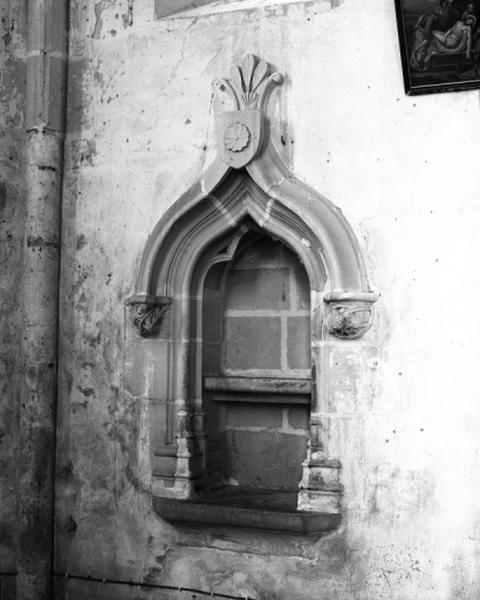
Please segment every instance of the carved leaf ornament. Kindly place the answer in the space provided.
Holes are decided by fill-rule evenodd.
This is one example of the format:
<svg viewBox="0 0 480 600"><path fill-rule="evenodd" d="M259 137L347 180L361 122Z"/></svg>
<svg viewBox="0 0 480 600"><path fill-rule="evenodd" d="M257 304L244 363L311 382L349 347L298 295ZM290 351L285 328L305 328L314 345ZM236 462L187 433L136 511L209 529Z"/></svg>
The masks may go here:
<svg viewBox="0 0 480 600"><path fill-rule="evenodd" d="M354 339L363 335L370 327L372 316L372 306L359 306L335 305L331 310L327 317L327 327L329 332L337 337L345 339Z"/></svg>
<svg viewBox="0 0 480 600"><path fill-rule="evenodd" d="M149 337L159 332L166 312L171 303L171 299L167 297L162 297L142 295L132 296L126 303L130 306L133 325L141 337Z"/></svg>
<svg viewBox="0 0 480 600"><path fill-rule="evenodd" d="M260 85L267 77L269 73L269 65L264 60L260 60L257 65L254 55L248 54L243 58L241 66L234 66L231 71L231 83L238 98L245 107L252 107L258 98L257 91Z"/></svg>

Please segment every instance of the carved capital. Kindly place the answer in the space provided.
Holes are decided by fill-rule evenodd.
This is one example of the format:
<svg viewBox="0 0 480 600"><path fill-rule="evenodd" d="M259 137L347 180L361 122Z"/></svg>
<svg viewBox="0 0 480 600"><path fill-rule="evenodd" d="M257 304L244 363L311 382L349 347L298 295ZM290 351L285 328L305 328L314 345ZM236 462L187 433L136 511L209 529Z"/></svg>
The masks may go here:
<svg viewBox="0 0 480 600"><path fill-rule="evenodd" d="M132 321L140 336L145 337L151 336L158 332L162 324L166 312L171 303L171 298L167 297L146 295L136 295L131 297L126 301L131 310Z"/></svg>
<svg viewBox="0 0 480 600"><path fill-rule="evenodd" d="M356 339L364 335L371 326L373 318L373 304L377 299L377 295L373 293L367 292L368 293L350 294L346 293L332 294L328 294L324 299L327 305L326 325L329 333L341 339Z"/></svg>

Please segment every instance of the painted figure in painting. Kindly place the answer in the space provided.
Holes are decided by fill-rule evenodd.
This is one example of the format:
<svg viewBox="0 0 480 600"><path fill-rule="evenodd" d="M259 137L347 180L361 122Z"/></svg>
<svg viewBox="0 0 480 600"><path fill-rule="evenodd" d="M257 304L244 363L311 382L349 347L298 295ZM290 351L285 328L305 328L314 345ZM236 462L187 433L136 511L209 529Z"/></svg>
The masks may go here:
<svg viewBox="0 0 480 600"><path fill-rule="evenodd" d="M460 15L457 9L453 5L453 0L441 0L440 5L440 21L439 26L437 30L444 31L451 27L455 21L459 19Z"/></svg>
<svg viewBox="0 0 480 600"><path fill-rule="evenodd" d="M439 28L441 23L442 11L440 7L437 7L433 13L420 15L414 29L414 43L410 59L410 65L415 70L419 70L423 69L424 61L428 45L432 35L432 31Z"/></svg>
<svg viewBox="0 0 480 600"><path fill-rule="evenodd" d="M466 9L463 11L461 19L463 20L468 16L472 16L476 17L475 4L474 2L469 2Z"/></svg>
<svg viewBox="0 0 480 600"><path fill-rule="evenodd" d="M432 36L432 31L446 32L455 22L459 18L460 14L453 5L453 0L440 0L439 5L430 13L421 14L414 28L414 43L411 55L410 62L411 67L416 70L422 70L424 67L424 61L428 46Z"/></svg>
<svg viewBox="0 0 480 600"><path fill-rule="evenodd" d="M443 91L480 86L480 0L396 0L400 22L399 32L401 40L403 59L405 82L408 93L427 93L433 91Z"/></svg>
<svg viewBox="0 0 480 600"><path fill-rule="evenodd" d="M467 15L465 18L458 21L446 32L432 30L432 38L428 46L425 56L423 70L428 70L431 60L434 55L444 55L465 53L468 60L471 54L473 35L472 31L476 24L476 18L472 15Z"/></svg>
<svg viewBox="0 0 480 600"><path fill-rule="evenodd" d="M469 59L476 30L477 20L475 14L475 2L469 2L461 16L459 12L453 5L453 0L441 0L439 4L432 12L423 14L418 19L414 28L414 40L410 58L410 65L414 71L426 71L430 68L432 57L436 55L442 55L465 54Z"/></svg>
<svg viewBox="0 0 480 600"><path fill-rule="evenodd" d="M480 76L480 31L478 27L478 21L472 29L473 36L473 40L472 53L477 57L475 63L473 67L465 71L460 75L460 79L467 80L476 78ZM467 8L462 15L462 19L469 15L475 16L475 5L473 2L469 2Z"/></svg>

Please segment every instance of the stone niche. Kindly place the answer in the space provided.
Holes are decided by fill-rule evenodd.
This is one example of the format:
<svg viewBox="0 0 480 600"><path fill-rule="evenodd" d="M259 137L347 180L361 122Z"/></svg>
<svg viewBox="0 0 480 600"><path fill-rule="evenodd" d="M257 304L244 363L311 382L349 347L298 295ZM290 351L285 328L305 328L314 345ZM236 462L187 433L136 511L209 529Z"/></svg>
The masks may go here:
<svg viewBox="0 0 480 600"><path fill-rule="evenodd" d="M207 480L210 491L230 485L252 490L263 489L297 491L302 475L302 465L307 453L311 387L310 330L310 287L305 269L295 254L283 244L262 233L252 223L249 229L243 226L244 231L232 260L212 267L207 274L203 288L202 359L203 383L202 396L206 419L207 445Z"/></svg>
<svg viewBox="0 0 480 600"><path fill-rule="evenodd" d="M298 534L319 534L339 526L341 519L340 457L330 456L325 393L331 344L348 342L363 335L370 326L376 295L370 290L365 266L354 234L340 211L328 200L295 178L281 161L268 136L268 123L264 111L271 87L283 79L267 63L247 54L240 65L232 70L232 79L219 81L220 90L231 94L233 110L217 114L217 157L200 181L161 218L146 244L134 295L129 299L134 327L149 346L141 366L145 372L159 370L150 394L150 432L153 502L159 516L177 524L268 529Z"/></svg>

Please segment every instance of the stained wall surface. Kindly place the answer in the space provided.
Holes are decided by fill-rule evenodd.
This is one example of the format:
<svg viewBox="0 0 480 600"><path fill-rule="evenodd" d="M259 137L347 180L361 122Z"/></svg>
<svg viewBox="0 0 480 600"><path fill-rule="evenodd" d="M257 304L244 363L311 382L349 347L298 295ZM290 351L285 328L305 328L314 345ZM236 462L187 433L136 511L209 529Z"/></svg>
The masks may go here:
<svg viewBox="0 0 480 600"><path fill-rule="evenodd" d="M404 95L393 2L255 1L209 3L171 17L157 19L154 0L72 2L61 287L60 396L59 401L56 566L58 598L195 598L194 592L159 590L155 585L271 600L476 599L480 592L479 411L477 397L479 316L473 305L480 288L478 269L480 210L477 179L480 121L478 91L411 98ZM131 366L133 332L123 302L131 295L146 239L166 209L197 180L215 153L211 81L227 73L245 51L268 59L286 78L273 95L270 111L273 141L279 153L296 174L339 206L355 230L369 264L373 286L381 293L374 327L362 340L337 343L326 390L332 454L342 460L344 518L341 530L317 540L247 532L180 531L161 521L151 507L148 413L149 386L162 372L142 373ZM153 587L124 586L121 582L144 582Z"/></svg>
<svg viewBox="0 0 480 600"><path fill-rule="evenodd" d="M14 573L16 569L16 462L18 445L17 426L17 404L21 369L19 357L21 320L19 309L21 297L23 242L25 219L24 203L25 187L24 175L26 136L24 131L23 114L25 91L25 21L21 2L12 0L0 2L0 240L0 435L0 587L6 597L14 592Z"/></svg>

